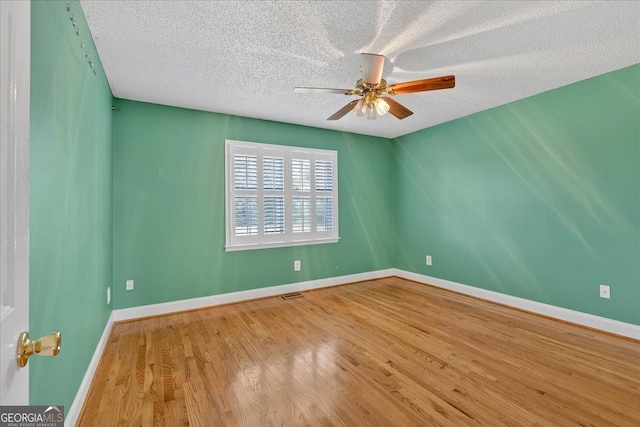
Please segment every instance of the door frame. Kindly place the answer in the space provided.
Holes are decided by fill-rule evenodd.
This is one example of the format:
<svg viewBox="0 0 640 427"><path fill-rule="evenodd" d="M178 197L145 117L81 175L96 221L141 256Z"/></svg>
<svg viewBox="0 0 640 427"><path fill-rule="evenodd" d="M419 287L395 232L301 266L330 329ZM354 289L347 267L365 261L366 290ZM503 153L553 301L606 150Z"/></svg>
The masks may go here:
<svg viewBox="0 0 640 427"><path fill-rule="evenodd" d="M1 56L0 94L1 124L0 175L1 244L0 249L0 292L3 292L0 305L0 405L29 405L29 365L19 369L16 359L16 350L19 334L23 331L28 331L29 323L29 173L30 121L30 37L31 5L30 1L9 1L1 0L0 13L2 25L0 30Z"/></svg>

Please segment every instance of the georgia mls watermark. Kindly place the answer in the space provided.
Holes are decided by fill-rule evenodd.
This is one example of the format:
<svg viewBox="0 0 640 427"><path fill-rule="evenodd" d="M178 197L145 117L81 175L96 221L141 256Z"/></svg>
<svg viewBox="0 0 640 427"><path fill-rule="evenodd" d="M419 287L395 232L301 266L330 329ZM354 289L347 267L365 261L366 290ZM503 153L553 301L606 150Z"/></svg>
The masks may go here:
<svg viewBox="0 0 640 427"><path fill-rule="evenodd" d="M64 427L64 406L0 406L0 427Z"/></svg>

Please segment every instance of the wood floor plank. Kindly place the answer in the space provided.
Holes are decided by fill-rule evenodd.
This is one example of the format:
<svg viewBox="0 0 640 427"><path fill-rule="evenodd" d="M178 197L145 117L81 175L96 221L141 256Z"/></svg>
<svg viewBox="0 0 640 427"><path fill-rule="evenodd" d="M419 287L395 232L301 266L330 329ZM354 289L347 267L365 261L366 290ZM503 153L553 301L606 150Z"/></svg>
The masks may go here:
<svg viewBox="0 0 640 427"><path fill-rule="evenodd" d="M553 425L640 426L640 342L549 319L482 300L396 278L387 278L303 293L301 298L286 300L276 297L115 324L77 425L82 426L404 426L549 426Z"/></svg>

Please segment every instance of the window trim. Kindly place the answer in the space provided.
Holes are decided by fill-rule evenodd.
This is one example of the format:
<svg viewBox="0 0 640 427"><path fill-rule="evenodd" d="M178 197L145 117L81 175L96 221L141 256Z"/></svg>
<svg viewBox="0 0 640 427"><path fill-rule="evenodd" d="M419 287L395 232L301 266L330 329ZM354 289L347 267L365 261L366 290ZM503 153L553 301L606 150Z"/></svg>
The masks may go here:
<svg viewBox="0 0 640 427"><path fill-rule="evenodd" d="M338 177L338 166L337 151L321 149L260 143L225 139L225 252L258 249L334 243L339 242ZM258 236L235 236L234 214L235 198L236 191L233 189L234 155L240 151L245 154L253 152L258 154L258 188L256 192L258 196ZM284 160L284 189L283 194L285 202L285 233L267 237L262 233L264 224L263 211L263 204L260 199L274 191L264 189L262 185L262 157L282 156ZM310 159L312 164L310 181L311 189L309 193L311 201L312 232L292 233L292 222L291 201L294 192L291 187L291 159L293 155L297 159ZM332 187L331 195L333 199L333 231L316 231L316 196L322 196L315 188L315 160L330 160L333 166Z"/></svg>

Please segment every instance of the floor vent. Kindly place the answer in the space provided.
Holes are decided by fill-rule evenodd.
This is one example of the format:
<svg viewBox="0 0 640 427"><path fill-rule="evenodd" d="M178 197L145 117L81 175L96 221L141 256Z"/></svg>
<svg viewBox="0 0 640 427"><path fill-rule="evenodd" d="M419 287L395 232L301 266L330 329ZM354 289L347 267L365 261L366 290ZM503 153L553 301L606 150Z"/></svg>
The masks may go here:
<svg viewBox="0 0 640 427"><path fill-rule="evenodd" d="M303 297L303 295L299 292L293 292L295 293L291 293L284 295L282 295L281 298L285 300L293 299Z"/></svg>

